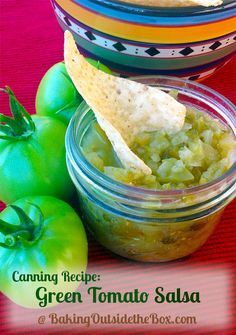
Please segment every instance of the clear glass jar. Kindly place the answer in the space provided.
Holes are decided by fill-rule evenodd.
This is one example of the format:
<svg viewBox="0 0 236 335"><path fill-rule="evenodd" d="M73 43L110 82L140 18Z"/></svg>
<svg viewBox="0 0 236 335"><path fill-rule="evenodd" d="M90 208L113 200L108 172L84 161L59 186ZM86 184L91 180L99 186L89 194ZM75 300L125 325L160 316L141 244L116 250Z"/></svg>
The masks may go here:
<svg viewBox="0 0 236 335"><path fill-rule="evenodd" d="M114 180L105 175L90 164L83 155L82 145L83 139L91 123L96 121L93 113L86 105L82 104L71 121L66 135L67 162L70 175L78 191L80 212L84 223L97 240L105 247L117 254L134 260L150 262L160 262L173 260L189 255L205 243L219 221L224 208L235 197L236 183L236 163L221 177L212 182L199 186L182 190L162 191L156 191L129 186ZM174 89L179 91L178 100L186 105L206 112L223 121L236 135L236 111L234 106L226 99L216 92L202 85L185 80L167 77L147 76L134 79L147 84L157 86L167 92Z"/></svg>

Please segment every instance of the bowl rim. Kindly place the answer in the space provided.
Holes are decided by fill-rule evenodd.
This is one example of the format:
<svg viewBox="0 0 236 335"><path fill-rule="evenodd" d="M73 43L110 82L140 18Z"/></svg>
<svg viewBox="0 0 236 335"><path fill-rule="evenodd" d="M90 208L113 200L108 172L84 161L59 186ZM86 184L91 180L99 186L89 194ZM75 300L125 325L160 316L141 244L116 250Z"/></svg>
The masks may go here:
<svg viewBox="0 0 236 335"><path fill-rule="evenodd" d="M124 2L121 0L88 0L91 2L105 6L111 8L127 12L134 14L151 15L166 16L171 16L176 17L189 15L188 16L206 15L215 14L224 11L230 10L236 7L236 2L233 0L222 0L225 2L221 5L208 7L200 6L176 7L169 7L147 6L143 5Z"/></svg>

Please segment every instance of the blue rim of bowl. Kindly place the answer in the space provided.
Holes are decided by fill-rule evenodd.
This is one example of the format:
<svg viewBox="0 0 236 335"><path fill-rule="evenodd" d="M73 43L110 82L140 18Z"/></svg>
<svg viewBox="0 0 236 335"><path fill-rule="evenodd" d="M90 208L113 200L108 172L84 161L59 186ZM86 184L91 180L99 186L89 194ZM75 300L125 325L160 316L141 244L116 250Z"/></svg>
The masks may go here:
<svg viewBox="0 0 236 335"><path fill-rule="evenodd" d="M196 7L186 7L166 8L148 7L129 4L118 1L106 0L73 0L74 3L100 15L104 15L111 18L128 22L131 22L135 24L156 25L164 25L168 26L177 25L179 26L194 25L213 22L220 21L233 17L235 15L236 3L230 2L222 6L212 7L208 8L200 6Z"/></svg>
<svg viewBox="0 0 236 335"><path fill-rule="evenodd" d="M224 11L229 9L236 8L236 4L234 0L224 0L224 4L219 6L213 7L194 6L190 7L158 7L138 5L126 3L118 0L117 1L109 0L90 0L91 3L99 4L105 6L109 8L118 9L118 10L132 13L155 16L155 15L162 16L171 16L175 17L189 15L199 15L210 14Z"/></svg>

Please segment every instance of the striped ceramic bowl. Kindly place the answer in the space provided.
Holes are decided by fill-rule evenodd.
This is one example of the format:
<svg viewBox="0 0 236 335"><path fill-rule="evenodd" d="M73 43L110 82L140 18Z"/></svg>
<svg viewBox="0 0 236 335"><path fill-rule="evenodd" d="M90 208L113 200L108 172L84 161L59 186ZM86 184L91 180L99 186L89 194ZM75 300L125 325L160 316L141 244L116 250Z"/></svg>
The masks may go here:
<svg viewBox="0 0 236 335"><path fill-rule="evenodd" d="M170 8L144 7L125 3L121 1L101 0L52 0L53 7L58 21L63 30L68 29L73 33L80 51L87 56L99 60L108 66L114 71L124 76L130 76L156 74L177 76L196 80L200 80L210 75L229 61L236 51L236 36L235 32L236 22L236 1L225 0L223 6L206 8L202 7Z"/></svg>

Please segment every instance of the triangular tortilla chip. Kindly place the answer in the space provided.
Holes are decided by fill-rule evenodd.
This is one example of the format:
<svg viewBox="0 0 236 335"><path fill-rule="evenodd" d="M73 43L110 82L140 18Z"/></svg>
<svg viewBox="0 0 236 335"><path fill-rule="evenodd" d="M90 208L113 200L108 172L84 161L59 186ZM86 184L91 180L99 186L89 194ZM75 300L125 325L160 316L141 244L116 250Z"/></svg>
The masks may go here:
<svg viewBox="0 0 236 335"><path fill-rule="evenodd" d="M69 31L65 31L65 53L64 55L66 68L71 78L79 92L95 114L98 121L101 127L105 132L112 144L120 160L126 168L135 168L141 170L146 174L151 174L151 169L139 158L130 150L129 145L137 134L144 131L154 131L159 129L163 129L169 132L176 132L180 130L184 123L186 112L185 106L181 104L168 94L156 88L145 85L126 79L113 76L103 72L88 63L83 56L79 53L72 35Z"/></svg>

